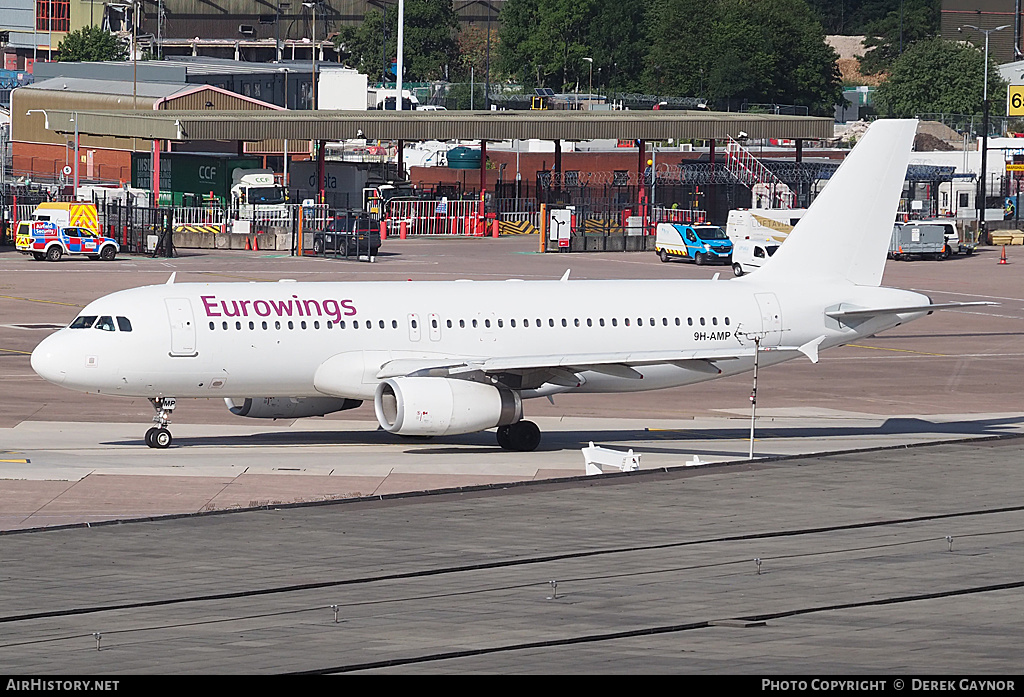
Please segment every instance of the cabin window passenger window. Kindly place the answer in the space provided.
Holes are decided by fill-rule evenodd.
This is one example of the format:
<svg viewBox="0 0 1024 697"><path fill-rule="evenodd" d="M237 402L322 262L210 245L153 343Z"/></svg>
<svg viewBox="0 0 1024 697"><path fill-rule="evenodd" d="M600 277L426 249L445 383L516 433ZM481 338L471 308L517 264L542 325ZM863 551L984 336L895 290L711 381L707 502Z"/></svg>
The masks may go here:
<svg viewBox="0 0 1024 697"><path fill-rule="evenodd" d="M446 321L446 325L449 329L453 327L452 319L451 321L450 319Z"/></svg>
<svg viewBox="0 0 1024 697"><path fill-rule="evenodd" d="M567 321L564 317L561 321L561 323L563 327L567 327Z"/></svg>
<svg viewBox="0 0 1024 697"><path fill-rule="evenodd" d="M587 318L586 322L588 327L592 327L592 320L591 318Z"/></svg>
<svg viewBox="0 0 1024 697"><path fill-rule="evenodd" d="M251 321L247 324L249 324L249 329L252 330L255 328L254 322Z"/></svg>
<svg viewBox="0 0 1024 697"><path fill-rule="evenodd" d="M553 318L549 318L549 327L554 327L554 322Z"/></svg>
<svg viewBox="0 0 1024 697"><path fill-rule="evenodd" d="M580 320L577 318L574 319L574 324L576 327L580 327L581 325Z"/></svg>
<svg viewBox="0 0 1024 697"><path fill-rule="evenodd" d="M605 326L605 322L604 318L600 318L599 320L599 324L602 328L603 327Z"/></svg>
<svg viewBox="0 0 1024 697"><path fill-rule="evenodd" d="M638 318L637 321L637 326L643 326L643 320L642 318Z"/></svg>
<svg viewBox="0 0 1024 697"><path fill-rule="evenodd" d="M617 326L617 318L612 318L611 321L611 325L614 326L612 327Z"/></svg>
<svg viewBox="0 0 1024 697"><path fill-rule="evenodd" d="M318 329L320 328L320 324L319 321L314 321L314 329Z"/></svg>
<svg viewBox="0 0 1024 697"><path fill-rule="evenodd" d="M478 326L478 321L475 319L473 319L472 322L472 326L473 328L477 328Z"/></svg>
<svg viewBox="0 0 1024 697"><path fill-rule="evenodd" d="M397 320L392 320L392 328L397 330L398 326Z"/></svg>
<svg viewBox="0 0 1024 697"><path fill-rule="evenodd" d="M680 318L676 317L675 320L675 324L676 326L680 326L681 324Z"/></svg>
<svg viewBox="0 0 1024 697"><path fill-rule="evenodd" d="M417 324L417 320L413 319L412 321L411 319L411 327L414 329L416 329L418 325Z"/></svg>
<svg viewBox="0 0 1024 697"><path fill-rule="evenodd" d="M327 321L326 323L326 327L327 329L331 329L333 326L333 325L332 321Z"/></svg>
<svg viewBox="0 0 1024 697"><path fill-rule="evenodd" d="M510 319L510 327L515 328L516 326L516 321L513 317L513 319Z"/></svg>
<svg viewBox="0 0 1024 697"><path fill-rule="evenodd" d="M132 326L128 318L119 316L117 318L118 329L123 332L132 332Z"/></svg>
<svg viewBox="0 0 1024 697"><path fill-rule="evenodd" d="M236 330L241 330L242 328L241 322L237 321L236 320L235 326Z"/></svg>
<svg viewBox="0 0 1024 697"><path fill-rule="evenodd" d="M215 323L211 321L209 324L209 328L212 330L216 329L215 328ZM98 326L97 324L97 328L101 328Z"/></svg>
<svg viewBox="0 0 1024 697"><path fill-rule="evenodd" d="M385 328L385 324L384 320L379 320L379 327L380 329L384 329Z"/></svg>
<svg viewBox="0 0 1024 697"><path fill-rule="evenodd" d="M268 328L268 323L265 321L263 321L262 324L262 329L267 330Z"/></svg>
<svg viewBox="0 0 1024 697"><path fill-rule="evenodd" d="M717 326L717 317L713 317L712 319L712 323L713 325Z"/></svg>
<svg viewBox="0 0 1024 697"><path fill-rule="evenodd" d="M693 324L693 319L691 318L687 318L688 325L692 326Z"/></svg>
<svg viewBox="0 0 1024 697"><path fill-rule="evenodd" d="M485 319L485 327L490 329L491 323L489 319Z"/></svg>
<svg viewBox="0 0 1024 697"><path fill-rule="evenodd" d="M226 321L222 323L222 326L223 330L227 330L228 328L228 324Z"/></svg>
<svg viewBox="0 0 1024 697"><path fill-rule="evenodd" d="M115 331L114 323L112 317L108 316L101 316L95 324L95 328L105 331Z"/></svg>
<svg viewBox="0 0 1024 697"><path fill-rule="evenodd" d="M459 327L461 328L465 328L465 321L464 319L460 319L459 322Z"/></svg>
<svg viewBox="0 0 1024 697"><path fill-rule="evenodd" d="M730 325L730 319L727 317L725 317L724 322L726 326Z"/></svg>
<svg viewBox="0 0 1024 697"><path fill-rule="evenodd" d="M281 329L281 325L280 321L275 321L275 329L279 330Z"/></svg>
<svg viewBox="0 0 1024 697"><path fill-rule="evenodd" d="M668 318L664 317L663 318L663 326L668 326Z"/></svg>
<svg viewBox="0 0 1024 697"><path fill-rule="evenodd" d="M656 322L655 323L655 318L650 318L650 326L655 326Z"/></svg>
<svg viewBox="0 0 1024 697"><path fill-rule="evenodd" d="M372 324L370 320L365 321L365 325L366 329L370 329L372 328Z"/></svg>
<svg viewBox="0 0 1024 697"><path fill-rule="evenodd" d="M701 317L699 321L701 326L705 326L706 322L704 317Z"/></svg>

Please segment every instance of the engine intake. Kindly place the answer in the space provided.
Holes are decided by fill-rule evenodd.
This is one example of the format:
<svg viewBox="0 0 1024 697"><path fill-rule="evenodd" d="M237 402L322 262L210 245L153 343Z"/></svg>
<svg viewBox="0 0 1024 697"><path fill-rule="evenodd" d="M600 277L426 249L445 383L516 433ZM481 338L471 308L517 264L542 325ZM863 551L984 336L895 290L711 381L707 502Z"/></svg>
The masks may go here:
<svg viewBox="0 0 1024 697"><path fill-rule="evenodd" d="M404 435L451 435L475 432L518 422L522 417L522 402L519 394L505 387L442 377L402 377L387 379L377 386L374 402L376 415L382 428L389 432Z"/></svg>
<svg viewBox="0 0 1024 697"><path fill-rule="evenodd" d="M231 412L238 416L252 418L295 418L315 416L323 416L327 414L359 407L363 403L359 400L322 397L268 397L264 398L225 398L225 403Z"/></svg>

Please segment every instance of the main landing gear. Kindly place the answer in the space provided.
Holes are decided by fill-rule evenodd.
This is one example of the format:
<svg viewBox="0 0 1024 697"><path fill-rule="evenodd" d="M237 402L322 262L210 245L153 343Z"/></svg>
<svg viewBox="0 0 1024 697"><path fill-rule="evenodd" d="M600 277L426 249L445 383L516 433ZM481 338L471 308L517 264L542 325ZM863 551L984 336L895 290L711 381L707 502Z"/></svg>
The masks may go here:
<svg viewBox="0 0 1024 697"><path fill-rule="evenodd" d="M149 400L158 414L152 420L159 425L151 428L145 434L145 442L150 448L163 449L168 448L172 441L172 436L167 427L170 422L170 417L176 405L176 399L171 397L163 398L149 398Z"/></svg>
<svg viewBox="0 0 1024 697"><path fill-rule="evenodd" d="M529 452L534 450L539 446L541 439L541 433L539 428L534 422L524 420L508 425L497 427L497 442L502 449L523 452Z"/></svg>

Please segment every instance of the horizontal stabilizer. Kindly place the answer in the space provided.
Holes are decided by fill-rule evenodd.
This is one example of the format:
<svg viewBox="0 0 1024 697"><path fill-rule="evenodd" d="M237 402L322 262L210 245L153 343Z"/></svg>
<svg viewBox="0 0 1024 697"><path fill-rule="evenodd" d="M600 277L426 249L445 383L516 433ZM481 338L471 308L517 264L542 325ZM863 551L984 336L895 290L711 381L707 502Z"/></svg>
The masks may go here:
<svg viewBox="0 0 1024 697"><path fill-rule="evenodd" d="M958 302L883 308L861 308L846 310L827 311L825 314L829 317L836 319L851 318L849 319L868 318L881 315L926 312L938 310L977 306L986 306L997 305L998 303L983 301L976 302Z"/></svg>

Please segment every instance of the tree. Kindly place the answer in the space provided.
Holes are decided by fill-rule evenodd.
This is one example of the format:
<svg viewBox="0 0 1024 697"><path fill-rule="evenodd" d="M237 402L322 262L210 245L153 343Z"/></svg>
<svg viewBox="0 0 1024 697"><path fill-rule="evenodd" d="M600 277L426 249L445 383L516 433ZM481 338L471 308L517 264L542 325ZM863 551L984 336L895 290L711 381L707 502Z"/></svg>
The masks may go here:
<svg viewBox="0 0 1024 697"><path fill-rule="evenodd" d="M647 58L646 85L657 93L705 97L721 108L734 108L743 102L793 104L807 106L812 113L830 113L841 98L841 84L834 50L825 43L823 29L804 0L652 0L649 13L651 47Z"/></svg>
<svg viewBox="0 0 1024 697"><path fill-rule="evenodd" d="M407 0L405 7L404 46L404 81L414 82L455 78L451 73L460 70L460 58L457 39L459 26L452 0ZM391 66L397 58L397 5L389 5L385 12L368 12L362 24L356 27L343 27L339 32L339 41L346 65L384 81L395 81Z"/></svg>
<svg viewBox="0 0 1024 697"><path fill-rule="evenodd" d="M68 33L59 44L57 60L63 62L102 61L122 61L127 59L127 45L112 34L96 26L90 26Z"/></svg>
<svg viewBox="0 0 1024 697"><path fill-rule="evenodd" d="M582 75L589 75L589 65L581 58L592 57L590 46L586 43L588 29L592 21L597 0L507 0L502 10L502 28L500 34L499 63L501 71L524 82L532 82L537 87L548 86L562 91L580 79Z"/></svg>
<svg viewBox="0 0 1024 697"><path fill-rule="evenodd" d="M709 97L711 72L720 64L712 39L719 14L720 2L703 0L652 0L648 5L646 25L650 45L646 55L646 65L643 75L647 90L659 95L667 95ZM727 71L729 66L721 66Z"/></svg>
<svg viewBox="0 0 1024 697"><path fill-rule="evenodd" d="M984 55L983 49L939 38L916 42L894 61L889 76L876 90L875 99L881 111L889 116L908 117L925 113L980 114L983 109ZM1006 84L1001 78L995 64L990 60L989 71L988 96L991 104L1004 104L1006 99Z"/></svg>
<svg viewBox="0 0 1024 697"><path fill-rule="evenodd" d="M866 36L865 45L868 49L860 61L860 71L865 74L875 74L888 70L894 61L915 42L935 37L939 31L941 0L903 0L898 8L889 12L884 16L868 23L865 29Z"/></svg>

